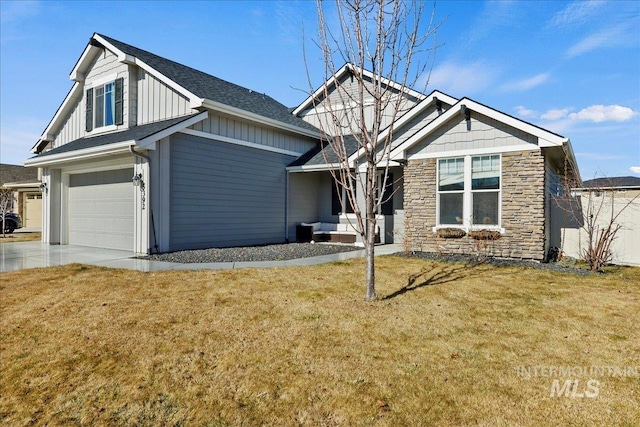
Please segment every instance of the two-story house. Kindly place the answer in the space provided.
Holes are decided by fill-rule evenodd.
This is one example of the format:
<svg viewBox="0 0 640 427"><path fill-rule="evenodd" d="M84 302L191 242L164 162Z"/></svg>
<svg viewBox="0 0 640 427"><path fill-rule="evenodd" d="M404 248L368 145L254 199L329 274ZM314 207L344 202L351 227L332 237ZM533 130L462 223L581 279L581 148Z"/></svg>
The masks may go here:
<svg viewBox="0 0 640 427"><path fill-rule="evenodd" d="M296 240L296 224L315 221L348 224L352 214L340 200L329 170L336 166L331 152L322 141L333 136L322 132L328 106L344 109L345 118L350 114L349 105L338 105L338 91L353 90L354 66L348 63L296 108L289 109L272 98L96 33L71 72L72 88L33 150L37 155L24 163L43 168L44 195L43 241L53 244L73 244L129 250L140 253L198 248L264 244ZM428 95L398 86L397 96L403 97L402 110L388 116L395 117L388 189L393 196L380 207L378 221L382 243L404 242L407 249L456 253L473 251L477 242L469 235L474 230L489 230L501 237L490 248L494 255L543 259L549 246L558 246L560 225L554 223L552 195L568 164L570 173L578 174L575 159L568 139L466 98L458 99L437 91ZM361 152L347 139L350 167L358 168ZM444 229L461 231L446 236ZM372 82L375 76L363 71Z"/></svg>

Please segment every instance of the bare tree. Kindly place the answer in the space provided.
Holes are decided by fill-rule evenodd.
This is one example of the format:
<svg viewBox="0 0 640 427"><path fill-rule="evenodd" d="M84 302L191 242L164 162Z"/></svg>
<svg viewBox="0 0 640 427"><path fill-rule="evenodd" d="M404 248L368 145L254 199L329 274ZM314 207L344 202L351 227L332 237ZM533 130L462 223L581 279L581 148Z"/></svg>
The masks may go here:
<svg viewBox="0 0 640 427"><path fill-rule="evenodd" d="M6 238L5 229L5 218L6 214L9 210L13 196L12 190L7 188L0 188L0 210L2 229L2 236Z"/></svg>
<svg viewBox="0 0 640 427"><path fill-rule="evenodd" d="M341 203L352 208L355 218L351 225L362 238L366 253L366 300L376 300L375 282L374 249L377 226L376 217L383 202L392 195L384 191L389 179L390 154L392 146L395 120L409 108L406 95L421 77L426 88L435 53L436 29L433 10L427 23L421 22L425 11L424 2L397 0L336 0L337 23L330 25L327 21L323 3L319 0L317 6L319 20L318 43L324 64L325 82L314 102L314 107L322 106L324 117L318 124L328 139L323 140L326 163L333 165L331 170ZM346 90L338 79L332 78L345 62L357 89ZM356 196L359 191L364 197L364 206L359 205ZM309 76L309 88L313 86ZM354 144L357 149L354 156L353 150Z"/></svg>
<svg viewBox="0 0 640 427"><path fill-rule="evenodd" d="M572 226L567 228L577 229L582 235L577 237L580 243L580 252L582 260L587 263L592 271L600 271L601 267L613 260L614 254L611 247L623 226L619 221L621 215L632 206L639 195L623 200L617 197L614 183L609 178L600 178L593 181L597 184L585 188L578 182L566 181L563 194L557 204L565 211ZM566 231L563 240L563 245L566 238Z"/></svg>

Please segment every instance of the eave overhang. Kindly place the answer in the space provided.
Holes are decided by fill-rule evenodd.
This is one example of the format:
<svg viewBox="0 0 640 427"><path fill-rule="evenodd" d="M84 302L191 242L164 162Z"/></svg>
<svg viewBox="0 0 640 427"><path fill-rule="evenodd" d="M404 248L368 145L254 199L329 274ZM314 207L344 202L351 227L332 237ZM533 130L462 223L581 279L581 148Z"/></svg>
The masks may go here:
<svg viewBox="0 0 640 427"><path fill-rule="evenodd" d="M326 87L334 87L338 81L348 74L361 72L366 77L372 80L376 78L375 74L365 69L362 69L354 64L350 63L346 63L332 76L298 106L295 109L292 114L297 116L299 113L313 105L314 102L322 96ZM422 100L427 96L424 94L416 91L385 78L381 78L382 83L385 85L400 91L404 90L405 93L416 98Z"/></svg>
<svg viewBox="0 0 640 427"><path fill-rule="evenodd" d="M56 154L28 159L24 161L24 165L30 167L49 167L62 164L81 160L83 161L100 157L129 153L129 147L137 145L135 140L129 140L96 147L94 147Z"/></svg>
<svg viewBox="0 0 640 427"><path fill-rule="evenodd" d="M555 147L561 147L566 146L571 149L568 138L564 137L491 108L472 100L468 98L463 98L456 103L448 110L435 119L422 129L392 151L390 155L392 160L406 160L407 154L407 150L422 140L448 121L457 115L464 116L466 112L475 112L487 117L494 119L509 126L534 136L538 139L538 148Z"/></svg>

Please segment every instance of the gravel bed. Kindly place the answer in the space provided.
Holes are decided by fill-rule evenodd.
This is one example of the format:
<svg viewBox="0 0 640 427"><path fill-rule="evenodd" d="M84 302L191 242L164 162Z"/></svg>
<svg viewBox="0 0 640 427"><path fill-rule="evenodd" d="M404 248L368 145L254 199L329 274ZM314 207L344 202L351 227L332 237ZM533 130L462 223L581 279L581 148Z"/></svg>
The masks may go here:
<svg viewBox="0 0 640 427"><path fill-rule="evenodd" d="M311 257L352 251L362 249L351 245L296 243L258 246L202 249L182 251L160 254L149 255L144 259L182 263L201 263L234 262L279 261Z"/></svg>
<svg viewBox="0 0 640 427"><path fill-rule="evenodd" d="M594 274L591 271L581 268L575 266L575 261L570 260L553 263L543 263L531 260L513 259L502 258L480 257L469 255L461 255L457 254L441 255L437 253L420 252L408 253L401 252L396 254L403 257L424 259L448 262L463 262L471 265L488 264L499 266L521 266L541 270L545 270L557 272L565 272L572 273L583 276Z"/></svg>

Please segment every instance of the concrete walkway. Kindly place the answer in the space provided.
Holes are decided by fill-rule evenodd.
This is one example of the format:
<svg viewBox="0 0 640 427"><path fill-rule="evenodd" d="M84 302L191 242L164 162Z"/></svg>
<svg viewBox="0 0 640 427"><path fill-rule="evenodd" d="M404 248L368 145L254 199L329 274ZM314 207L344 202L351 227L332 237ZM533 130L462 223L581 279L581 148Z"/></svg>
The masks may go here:
<svg viewBox="0 0 640 427"><path fill-rule="evenodd" d="M113 268L121 268L146 272L168 270L198 270L207 269L212 270L242 268L259 268L314 265L353 258L364 257L364 250L282 261L207 263L177 263L145 260L133 257L131 252L70 245L50 245L39 242L21 242L17 243L6 243L0 244L0 272L14 271L31 268L48 267L77 263ZM381 245L376 247L376 255L385 255L402 251L402 245Z"/></svg>

